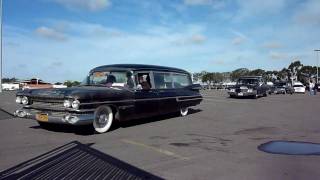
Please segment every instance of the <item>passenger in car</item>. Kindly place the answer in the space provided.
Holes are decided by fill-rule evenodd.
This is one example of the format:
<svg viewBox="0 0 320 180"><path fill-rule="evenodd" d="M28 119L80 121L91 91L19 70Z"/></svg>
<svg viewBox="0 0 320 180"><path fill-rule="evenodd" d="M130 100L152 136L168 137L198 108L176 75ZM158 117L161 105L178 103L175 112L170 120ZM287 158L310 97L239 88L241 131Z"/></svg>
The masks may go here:
<svg viewBox="0 0 320 180"><path fill-rule="evenodd" d="M114 75L110 74L109 74L106 81L106 85L107 87L111 87L112 85L112 84L116 82L116 77Z"/></svg>
<svg viewBox="0 0 320 180"><path fill-rule="evenodd" d="M139 76L139 84L137 88L140 89L147 90L151 89L151 87L147 80L148 76L149 75L141 75L143 76Z"/></svg>
<svg viewBox="0 0 320 180"><path fill-rule="evenodd" d="M131 72L127 72L126 76L127 78L127 84L126 82L127 86L127 87L132 88L134 87L134 82L132 77L132 73Z"/></svg>

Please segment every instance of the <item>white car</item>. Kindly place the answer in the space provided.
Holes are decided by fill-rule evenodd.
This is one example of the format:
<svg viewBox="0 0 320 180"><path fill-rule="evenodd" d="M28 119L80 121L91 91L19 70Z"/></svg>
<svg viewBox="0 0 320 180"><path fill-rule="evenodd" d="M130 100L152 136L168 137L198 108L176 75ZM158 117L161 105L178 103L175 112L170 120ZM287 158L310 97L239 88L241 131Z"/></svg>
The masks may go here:
<svg viewBox="0 0 320 180"><path fill-rule="evenodd" d="M306 89L305 86L304 86L301 84L295 84L294 86L293 84L294 92L297 93L305 93Z"/></svg>
<svg viewBox="0 0 320 180"><path fill-rule="evenodd" d="M19 83L3 83L2 85L2 89L5 90L11 91L16 90L20 89L19 88Z"/></svg>

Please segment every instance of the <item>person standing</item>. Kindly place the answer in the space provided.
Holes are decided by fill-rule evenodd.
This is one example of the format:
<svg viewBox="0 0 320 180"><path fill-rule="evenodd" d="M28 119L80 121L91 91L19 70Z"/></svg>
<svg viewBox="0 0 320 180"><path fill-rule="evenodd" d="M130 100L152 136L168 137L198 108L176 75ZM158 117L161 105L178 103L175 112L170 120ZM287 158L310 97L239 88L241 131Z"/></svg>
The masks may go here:
<svg viewBox="0 0 320 180"><path fill-rule="evenodd" d="M309 83L309 95L313 95L313 93L314 85L312 80L310 80Z"/></svg>
<svg viewBox="0 0 320 180"><path fill-rule="evenodd" d="M314 88L314 95L317 95L318 87L319 84L317 83L315 83Z"/></svg>

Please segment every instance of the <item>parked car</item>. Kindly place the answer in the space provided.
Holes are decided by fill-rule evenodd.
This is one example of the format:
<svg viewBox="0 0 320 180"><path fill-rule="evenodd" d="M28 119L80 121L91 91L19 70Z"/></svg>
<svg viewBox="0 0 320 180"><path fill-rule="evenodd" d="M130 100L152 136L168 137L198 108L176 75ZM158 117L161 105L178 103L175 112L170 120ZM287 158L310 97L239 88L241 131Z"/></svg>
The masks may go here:
<svg viewBox="0 0 320 180"><path fill-rule="evenodd" d="M4 83L3 82L2 87L3 90L12 91L20 89L19 88L19 83L15 82L16 83Z"/></svg>
<svg viewBox="0 0 320 180"><path fill-rule="evenodd" d="M318 92L320 92L320 83L317 83L315 86Z"/></svg>
<svg viewBox="0 0 320 180"><path fill-rule="evenodd" d="M306 88L303 84L299 82L295 82L293 85L294 91L296 93L305 93L306 89Z"/></svg>
<svg viewBox="0 0 320 180"><path fill-rule="evenodd" d="M38 78L32 78L34 79L27 80L20 82L20 88L23 89L40 89L49 88L53 88L53 85L49 83L45 82Z"/></svg>
<svg viewBox="0 0 320 180"><path fill-rule="evenodd" d="M183 116L187 116L189 107L198 105L202 101L202 97L199 92L201 86L197 84L192 84L191 76L187 71L180 69L160 66L120 64L121 65L109 65L93 68L79 87L56 89L27 89L16 94L16 102L24 105L24 107L16 111L15 115L37 120L41 126L46 126L51 123L70 124L75 125L92 124L96 132L101 133L107 132L110 128L114 121L123 121L164 114L175 112L179 112Z"/></svg>
<svg viewBox="0 0 320 180"><path fill-rule="evenodd" d="M294 93L294 89L286 82L278 82L274 83L274 85L271 90L270 93L277 94L292 94Z"/></svg>
<svg viewBox="0 0 320 180"><path fill-rule="evenodd" d="M245 76L247 77L242 77L238 79L237 84L228 91L230 97L250 97L257 98L263 96L267 96L267 95L269 88L264 82L261 76Z"/></svg>

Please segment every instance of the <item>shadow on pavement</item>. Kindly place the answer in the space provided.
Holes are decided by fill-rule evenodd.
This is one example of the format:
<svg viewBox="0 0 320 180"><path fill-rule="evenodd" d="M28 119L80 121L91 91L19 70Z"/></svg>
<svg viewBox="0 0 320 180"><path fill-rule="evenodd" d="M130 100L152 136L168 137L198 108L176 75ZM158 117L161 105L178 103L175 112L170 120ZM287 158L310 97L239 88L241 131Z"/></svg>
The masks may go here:
<svg viewBox="0 0 320 180"><path fill-rule="evenodd" d="M11 115L11 114L4 110L0 108L0 120L10 119L14 117Z"/></svg>
<svg viewBox="0 0 320 180"><path fill-rule="evenodd" d="M44 128L44 129L57 132L72 133L79 135L91 135L95 134L95 132L92 125L78 126L67 125L55 124L50 124L48 127L34 126L29 127L35 129L40 129ZM113 131L120 128L126 128L154 122L160 121L169 120L173 118L179 117L179 114L175 113L171 113L171 114L157 116L148 118L136 119L128 121L120 122L115 122L109 131ZM199 109L189 109L189 115L201 112L203 110Z"/></svg>
<svg viewBox="0 0 320 180"><path fill-rule="evenodd" d="M46 153L22 163L15 166L0 173L0 179L78 179L149 179L163 179L131 165L99 151L77 141L73 141Z"/></svg>

